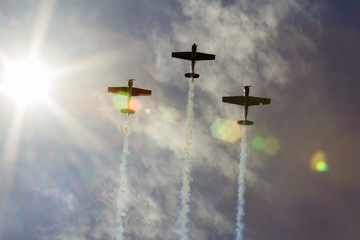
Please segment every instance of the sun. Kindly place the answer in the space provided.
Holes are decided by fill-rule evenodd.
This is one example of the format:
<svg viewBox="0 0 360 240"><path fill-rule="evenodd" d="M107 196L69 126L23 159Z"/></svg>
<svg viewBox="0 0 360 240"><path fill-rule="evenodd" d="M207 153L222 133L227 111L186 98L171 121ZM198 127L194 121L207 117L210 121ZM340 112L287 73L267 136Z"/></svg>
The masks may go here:
<svg viewBox="0 0 360 240"><path fill-rule="evenodd" d="M0 88L1 91L11 97L20 106L25 106L29 104L38 103L47 103L49 99L49 89L50 83L52 76L51 72L46 69L39 61L33 58L26 59L15 61L8 61L4 63Z"/></svg>

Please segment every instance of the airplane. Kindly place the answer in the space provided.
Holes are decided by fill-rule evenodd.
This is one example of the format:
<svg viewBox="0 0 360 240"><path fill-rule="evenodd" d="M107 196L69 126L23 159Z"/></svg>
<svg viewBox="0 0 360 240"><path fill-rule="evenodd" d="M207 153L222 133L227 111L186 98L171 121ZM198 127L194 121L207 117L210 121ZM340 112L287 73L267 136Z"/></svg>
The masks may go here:
<svg viewBox="0 0 360 240"><path fill-rule="evenodd" d="M263 105L270 104L271 100L272 99L266 98L264 98L249 96L250 86L245 86L244 89L244 95L242 96L235 96L223 97L222 100L224 102L233 104L242 105L244 110L243 115L244 119L236 122L240 125L253 125L253 121L251 121L247 120L248 108L249 106L258 105Z"/></svg>
<svg viewBox="0 0 360 240"><path fill-rule="evenodd" d="M187 78L199 78L200 75L196 73L195 72L195 63L196 61L205 60L215 60L215 56L216 55L198 52L197 51L197 45L194 43L192 46L192 50L190 53L189 51L183 52L172 52L172 57L191 61L191 71L190 73L186 73L185 76Z"/></svg>
<svg viewBox="0 0 360 240"><path fill-rule="evenodd" d="M135 110L131 109L130 106L130 101L132 96L147 96L151 95L151 90L137 88L133 87L133 81L135 81L135 79L129 79L128 82L128 87L108 87L108 92L121 95L127 96L127 105L128 107L124 109L120 109L120 112L130 115L135 113Z"/></svg>

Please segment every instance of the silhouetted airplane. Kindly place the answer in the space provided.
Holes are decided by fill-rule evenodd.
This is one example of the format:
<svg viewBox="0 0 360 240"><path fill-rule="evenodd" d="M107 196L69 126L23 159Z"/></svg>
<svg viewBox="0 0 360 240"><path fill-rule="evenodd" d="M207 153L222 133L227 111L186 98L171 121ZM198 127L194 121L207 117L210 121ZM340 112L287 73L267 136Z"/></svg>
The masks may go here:
<svg viewBox="0 0 360 240"><path fill-rule="evenodd" d="M186 73L185 76L187 78L199 78L199 74L196 74L195 71L195 63L196 61L207 60L215 60L215 55L211 54L201 53L202 52L197 52L197 45L194 43L192 46L192 50L190 53L189 51L185 52L172 52L172 57L191 61L191 71L190 73Z"/></svg>
<svg viewBox="0 0 360 240"><path fill-rule="evenodd" d="M127 101L127 105L128 107L124 109L120 109L121 112L125 114L134 114L136 110L130 109L130 101L132 96L147 96L151 95L151 90L137 88L133 87L133 81L136 79L129 79L128 82L128 87L108 87L108 92L110 92L116 94L123 95L128 97Z"/></svg>
<svg viewBox="0 0 360 240"><path fill-rule="evenodd" d="M240 125L253 125L253 122L247 120L248 107L250 106L257 105L261 105L270 104L271 100L272 99L266 98L262 98L249 96L249 90L251 86L245 86L244 89L244 96L235 96L223 97L222 100L224 102L233 104L242 105L244 106L244 119L236 122Z"/></svg>

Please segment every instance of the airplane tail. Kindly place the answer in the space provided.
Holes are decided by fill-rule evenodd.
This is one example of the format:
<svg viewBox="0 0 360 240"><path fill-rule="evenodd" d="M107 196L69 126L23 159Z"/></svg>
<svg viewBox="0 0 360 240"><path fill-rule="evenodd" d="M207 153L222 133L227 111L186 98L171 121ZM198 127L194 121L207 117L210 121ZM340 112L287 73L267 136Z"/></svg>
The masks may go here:
<svg viewBox="0 0 360 240"><path fill-rule="evenodd" d="M245 120L244 120L237 121L237 124L242 125L253 125L254 122L253 121Z"/></svg>
<svg viewBox="0 0 360 240"><path fill-rule="evenodd" d="M126 108L124 109L120 109L120 112L126 114L134 114L135 112L136 111Z"/></svg>
<svg viewBox="0 0 360 240"><path fill-rule="evenodd" d="M199 78L200 75L196 73L186 73L185 76L187 78L191 78L191 77L195 78Z"/></svg>

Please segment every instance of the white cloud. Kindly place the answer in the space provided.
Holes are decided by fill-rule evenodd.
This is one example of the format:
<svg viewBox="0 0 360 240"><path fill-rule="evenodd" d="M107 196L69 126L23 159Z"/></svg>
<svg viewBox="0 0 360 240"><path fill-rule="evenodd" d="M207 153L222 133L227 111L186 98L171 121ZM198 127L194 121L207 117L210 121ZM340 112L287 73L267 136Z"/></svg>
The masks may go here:
<svg viewBox="0 0 360 240"><path fill-rule="evenodd" d="M152 109L150 114L141 111L132 117L132 133L130 137L130 154L128 158L128 174L130 188L128 210L125 220L125 235L132 239L176 239L176 222L179 209L179 195L181 176L181 164L185 142L185 122L188 81L184 77L184 73L189 71L189 63L171 58L171 51L188 51L194 42L199 43L198 51L216 54L216 60L211 62L199 62L195 67L200 76L195 83L195 118L193 122L193 171L192 196L190 204L192 208L190 227L193 239L203 239L211 233L215 237L219 237L226 233L232 237L235 217L219 209L220 204L236 206L235 192L240 148L238 143L232 144L223 142L211 136L210 125L218 117L231 118L235 120L241 116L241 112L238 108L229 106L221 102L221 97L228 94L242 94L242 86L247 84L254 85L253 92L261 94L270 84L282 84L288 81L288 64L277 49L281 47L278 41L278 24L284 20L292 9L301 9L295 0L286 1L282 0L257 2L241 1L224 6L219 1L192 0L181 3L183 13L187 19L181 23L171 22L172 33L151 32L148 39L142 41L123 36L86 28L76 34L77 40L87 42L92 50L87 57L78 62L66 59L78 69L76 76L80 77L79 83L66 83L78 92L84 87L92 92L93 102L69 107L76 110L84 109L78 117L95 119L90 125L94 133L98 134L102 142L101 148L95 148L99 141L94 141L90 147L80 143L83 138L77 138L73 141L79 148L96 152L106 152L101 168L96 165L89 165L96 173L92 174L100 184L96 187L84 181L83 186L92 197L90 204L94 212L82 217L75 217L71 214L66 217L71 223L60 226L58 239L82 239L88 234L96 238L113 238L114 234L117 190L119 178L118 167L123 140L123 115L113 109L110 94L105 91L108 85L126 85L126 78L136 78L135 87L153 89L153 96L141 98L144 108ZM249 168L247 178L248 186L266 194L270 200L274 191ZM74 203L74 198L63 198L69 212L81 214L85 214L89 208ZM85 95L67 97L69 102L83 102ZM250 111L251 118L260 119L264 116L259 113ZM210 183L217 189L205 188ZM106 55L112 61L105 63ZM256 130L249 130L249 136ZM115 54L110 49L117 49ZM156 55L152 60L150 54ZM89 82L90 86L82 86ZM96 36L92 42L92 36Z"/></svg>
<svg viewBox="0 0 360 240"><path fill-rule="evenodd" d="M236 179L240 147L236 144L225 144L211 137L209 129L212 122L218 117L240 118L240 111L235 108L221 102L221 97L228 94L235 95L241 95L243 85L252 85L255 93L261 93L272 84L281 85L290 80L289 64L280 51L281 45L278 28L292 11L301 11L301 5L296 1L267 1L257 2L241 1L225 6L218 1L191 1L181 2L183 14L189 19L183 23L172 23L173 31L170 35L164 35L153 33L153 41L157 62L155 75L160 82L170 82L185 96L177 101L186 101L187 81L182 75L189 70L189 62L170 58L170 52L175 51L189 51L193 42L199 44L198 51L216 54L216 61L198 62L195 71L200 74L200 78L195 81L195 119L193 125L193 170L197 172L203 169L212 169L208 173L213 173L217 172L231 179ZM180 138L177 143L181 144L181 137L184 141L184 129L168 129L159 123L155 123L154 128L150 128L144 131L151 136L160 130L172 132L169 137L153 138L161 147L168 146L172 149L177 149L179 145L174 145L174 138ZM265 182L258 177L248 168L247 185L266 195L266 199L271 200L274 190ZM217 223L205 223L202 229L196 228L190 236L201 239L208 230L205 226L212 226L216 230L228 229L234 219L224 219ZM194 209L191 215L207 221L212 217L222 215L210 205L209 210L214 214L210 216L200 209ZM209 204L197 199L200 195L193 196L191 201L198 206ZM307 39L293 28L293 39ZM250 111L251 118L260 119L264 116L259 113L257 117ZM194 175L195 181L207 181ZM220 188L219 192L230 190ZM197 189L204 194L206 190ZM199 226L191 222L191 226ZM252 129L247 135L252 135ZM215 177L209 174L208 178ZM235 185L232 191L236 191Z"/></svg>

